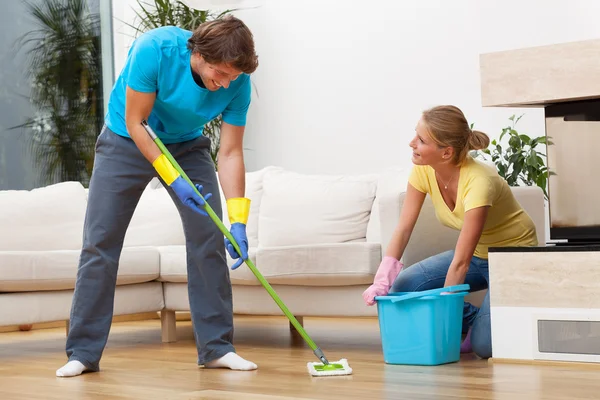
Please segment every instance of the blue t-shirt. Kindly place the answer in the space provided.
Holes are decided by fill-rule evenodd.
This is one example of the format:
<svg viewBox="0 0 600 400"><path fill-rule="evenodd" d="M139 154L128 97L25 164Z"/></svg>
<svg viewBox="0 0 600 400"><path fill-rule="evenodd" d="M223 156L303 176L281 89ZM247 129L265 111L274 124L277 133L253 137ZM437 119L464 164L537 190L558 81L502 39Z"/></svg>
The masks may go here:
<svg viewBox="0 0 600 400"><path fill-rule="evenodd" d="M143 34L134 41L129 51L125 65L112 90L105 119L107 127L117 134L128 137L125 120L126 87L141 92L156 92L156 100L147 122L164 143L175 143L191 140L202 135L204 125L221 114L224 122L238 126L244 126L251 97L251 87L249 75L243 73L226 88L222 87L214 92L201 87L194 81L190 66L191 51L187 47L187 41L193 33L174 26L155 28Z"/></svg>

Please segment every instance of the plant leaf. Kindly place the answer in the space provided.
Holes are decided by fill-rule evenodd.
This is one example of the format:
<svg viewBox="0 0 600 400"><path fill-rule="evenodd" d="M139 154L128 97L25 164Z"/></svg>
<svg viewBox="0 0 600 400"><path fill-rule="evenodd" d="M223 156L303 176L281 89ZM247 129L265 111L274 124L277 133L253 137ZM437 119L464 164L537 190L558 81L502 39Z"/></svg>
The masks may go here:
<svg viewBox="0 0 600 400"><path fill-rule="evenodd" d="M526 145L530 145L532 141L532 139L528 136L524 134L520 134L522 135L519 135L520 140Z"/></svg>

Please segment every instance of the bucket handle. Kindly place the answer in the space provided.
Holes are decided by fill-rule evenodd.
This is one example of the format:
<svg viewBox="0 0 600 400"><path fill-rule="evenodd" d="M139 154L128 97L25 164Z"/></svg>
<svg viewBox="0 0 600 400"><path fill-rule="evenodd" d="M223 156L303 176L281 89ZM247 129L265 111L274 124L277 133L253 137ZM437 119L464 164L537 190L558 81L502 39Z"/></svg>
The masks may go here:
<svg viewBox="0 0 600 400"><path fill-rule="evenodd" d="M457 292L468 291L471 287L467 284L461 284L463 285L458 285L446 287L424 291L416 292L412 292L405 295L395 297L391 299L391 302L394 303L401 301L432 295L439 294L446 292Z"/></svg>

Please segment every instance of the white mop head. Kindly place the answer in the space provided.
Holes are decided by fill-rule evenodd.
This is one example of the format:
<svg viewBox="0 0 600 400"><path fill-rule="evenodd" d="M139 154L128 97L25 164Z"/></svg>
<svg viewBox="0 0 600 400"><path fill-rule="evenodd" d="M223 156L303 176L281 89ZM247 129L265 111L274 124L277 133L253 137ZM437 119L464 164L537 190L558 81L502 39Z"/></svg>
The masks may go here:
<svg viewBox="0 0 600 400"><path fill-rule="evenodd" d="M349 365L347 359L340 359L342 360L331 362L328 366L324 366L324 364L319 362L308 362L307 367L310 375L315 376L329 376L344 375L348 375L352 374L352 369Z"/></svg>

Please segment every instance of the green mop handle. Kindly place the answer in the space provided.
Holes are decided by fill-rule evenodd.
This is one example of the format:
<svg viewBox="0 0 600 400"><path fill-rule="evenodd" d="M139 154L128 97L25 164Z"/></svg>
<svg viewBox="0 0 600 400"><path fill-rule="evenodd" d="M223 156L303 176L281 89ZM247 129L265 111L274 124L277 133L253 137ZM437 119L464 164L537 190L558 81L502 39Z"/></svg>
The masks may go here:
<svg viewBox="0 0 600 400"><path fill-rule="evenodd" d="M241 254L241 249L229 231L224 225L220 219L204 199L195 186L176 161L165 146L145 120L141 123L156 144L172 165L202 199L205 205L205 210L224 235L230 240L238 254ZM325 359L324 363L327 364L327 361L320 350L309 336L301 325L279 297L275 291L268 282L258 270L249 257L244 261L259 281L271 296L309 346L317 355L317 357L323 361Z"/></svg>

